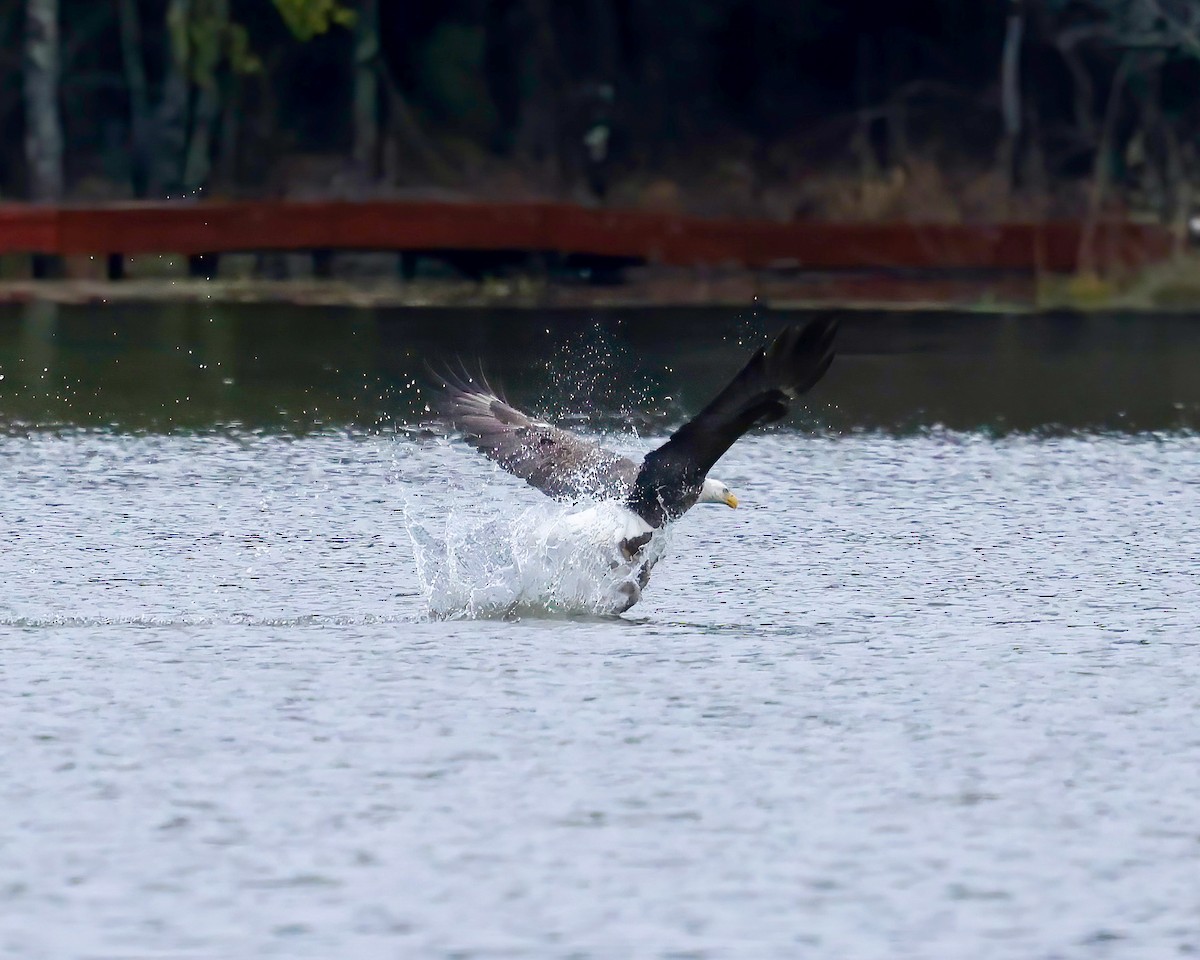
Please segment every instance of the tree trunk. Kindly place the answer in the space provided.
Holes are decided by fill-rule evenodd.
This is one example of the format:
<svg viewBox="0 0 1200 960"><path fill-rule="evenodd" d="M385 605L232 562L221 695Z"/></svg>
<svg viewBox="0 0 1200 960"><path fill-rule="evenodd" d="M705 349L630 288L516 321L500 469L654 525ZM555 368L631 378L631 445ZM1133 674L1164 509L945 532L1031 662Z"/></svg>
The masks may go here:
<svg viewBox="0 0 1200 960"><path fill-rule="evenodd" d="M1094 94L1093 85L1086 66L1073 46L1061 45L1058 47L1072 79L1073 89L1073 110L1076 129L1089 148L1095 146L1098 136L1094 119Z"/></svg>
<svg viewBox="0 0 1200 960"><path fill-rule="evenodd" d="M239 153L240 119L243 111L239 85L232 77L226 88L220 122L220 144L217 171L218 186L228 191L236 185L237 179Z"/></svg>
<svg viewBox="0 0 1200 960"><path fill-rule="evenodd" d="M1164 128L1167 156L1166 166L1167 172L1167 196L1169 223L1173 228L1176 255L1180 254L1186 246L1188 235L1188 219L1191 206L1191 190L1186 174L1182 150L1177 133L1172 125L1168 124Z"/></svg>
<svg viewBox="0 0 1200 960"><path fill-rule="evenodd" d="M221 112L220 78L213 78L212 82L199 88L191 132L189 139L183 177L183 188L186 193L193 194L207 186L211 175L214 129Z"/></svg>
<svg viewBox="0 0 1200 960"><path fill-rule="evenodd" d="M218 61L209 75L193 79L197 89L183 173L183 189L188 194L194 194L208 185L211 178L213 159L213 142L226 93L224 72ZM227 27L229 22L229 0L211 0L211 17L216 30Z"/></svg>
<svg viewBox="0 0 1200 960"><path fill-rule="evenodd" d="M380 49L378 0L361 0L355 24L353 105L354 127L354 161L361 175L369 181L377 179L379 164L379 63Z"/></svg>
<svg viewBox="0 0 1200 960"><path fill-rule="evenodd" d="M59 80L59 0L27 0L24 76L26 127L25 139L30 199L39 202L53 203L61 200L63 192L63 135L58 96Z"/></svg>
<svg viewBox="0 0 1200 960"><path fill-rule="evenodd" d="M1097 151L1095 169L1089 197L1088 211L1082 233L1078 258L1078 272L1085 275L1096 275L1098 268L1096 245L1096 237L1099 221L1102 213L1104 197L1112 176L1111 160L1118 116L1125 85L1134 65L1135 54L1127 50L1120 59L1112 83Z"/></svg>
<svg viewBox="0 0 1200 960"><path fill-rule="evenodd" d="M1011 0L1001 64L1001 105L1004 128L1004 138L1001 146L1000 161L1004 174L1010 185L1015 184L1017 169L1017 146L1021 131L1020 56L1024 22L1024 13L1021 0Z"/></svg>
<svg viewBox="0 0 1200 960"><path fill-rule="evenodd" d="M145 197L149 184L152 155L150 101L142 45L139 17L136 0L119 0L119 19L123 64L130 97L131 145L131 157L130 172L134 196Z"/></svg>
<svg viewBox="0 0 1200 960"><path fill-rule="evenodd" d="M1165 131L1168 126L1162 107L1162 75L1165 57L1155 54L1144 71L1144 81L1138 98L1141 104L1140 132L1143 154L1139 182L1144 204L1157 211L1162 222L1169 223L1173 207L1170 199L1171 179L1168 137Z"/></svg>
<svg viewBox="0 0 1200 960"><path fill-rule="evenodd" d="M426 173L438 183L447 184L455 182L456 177L451 166L438 152L423 131L411 108L391 74L385 69L381 69L381 77L387 98L389 119L392 132L389 137L415 155L425 169ZM388 176L394 178L399 171L389 170Z"/></svg>
<svg viewBox="0 0 1200 960"><path fill-rule="evenodd" d="M190 87L188 76L189 66L189 53L187 30L191 15L191 0L169 0L166 18L166 31L165 72L161 96L155 117L150 179L148 192L157 199L182 190L185 151L187 144L187 121Z"/></svg>

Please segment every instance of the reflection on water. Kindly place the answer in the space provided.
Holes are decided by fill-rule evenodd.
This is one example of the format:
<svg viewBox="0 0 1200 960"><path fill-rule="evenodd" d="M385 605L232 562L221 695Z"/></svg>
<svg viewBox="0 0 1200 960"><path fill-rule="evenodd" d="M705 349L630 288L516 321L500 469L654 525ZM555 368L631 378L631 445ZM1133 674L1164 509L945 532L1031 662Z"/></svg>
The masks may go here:
<svg viewBox="0 0 1200 960"><path fill-rule="evenodd" d="M0 423L27 425L114 425L121 429L160 430L235 425L302 432L324 426L370 426L419 421L424 401L410 385L431 362L480 362L516 403L532 403L552 413L619 419L643 431L659 431L702 405L753 348L789 316L690 309L579 311L306 308L278 305L61 306L36 303L0 309ZM904 312L844 314L837 364L799 420L839 431L866 427L905 431L933 425L994 431L1049 429L1179 430L1200 427L1200 323L1181 315L1060 314L1036 316Z"/></svg>

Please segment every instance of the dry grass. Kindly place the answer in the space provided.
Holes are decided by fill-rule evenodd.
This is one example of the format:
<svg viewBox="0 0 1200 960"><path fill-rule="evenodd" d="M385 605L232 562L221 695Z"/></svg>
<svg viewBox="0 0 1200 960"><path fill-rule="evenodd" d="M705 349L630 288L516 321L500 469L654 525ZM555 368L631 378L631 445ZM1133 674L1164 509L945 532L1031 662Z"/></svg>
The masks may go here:
<svg viewBox="0 0 1200 960"><path fill-rule="evenodd" d="M846 164L815 166L796 160L783 161L774 155L763 170L743 155L673 166L670 177L633 173L614 183L607 201L612 205L720 217L765 218L780 221L806 219L839 222L896 222L990 223L1008 220L1033 220L1083 217L1086 211L1086 183L1056 182L1050 190L1012 189L1007 177L998 169L966 166L948 167L931 157L915 156L905 163L867 175Z"/></svg>

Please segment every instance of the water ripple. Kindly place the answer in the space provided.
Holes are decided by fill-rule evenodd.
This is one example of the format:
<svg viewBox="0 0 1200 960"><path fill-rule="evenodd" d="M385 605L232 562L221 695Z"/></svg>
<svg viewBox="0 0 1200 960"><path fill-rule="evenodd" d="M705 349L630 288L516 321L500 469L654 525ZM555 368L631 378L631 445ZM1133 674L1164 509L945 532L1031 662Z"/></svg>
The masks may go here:
<svg viewBox="0 0 1200 960"><path fill-rule="evenodd" d="M0 953L16 956L414 956L1009 957L1170 956L1200 950L1196 877L1200 875L1200 738L1193 733L1200 673L1199 438L956 434L808 436L785 430L740 442L719 468L745 508L698 508L681 521L641 603L625 618L429 621L404 512L436 525L453 512L471 524L541 508L538 494L457 445L351 434L127 436L100 431L1 437L0 632L5 696L0 698Z"/></svg>

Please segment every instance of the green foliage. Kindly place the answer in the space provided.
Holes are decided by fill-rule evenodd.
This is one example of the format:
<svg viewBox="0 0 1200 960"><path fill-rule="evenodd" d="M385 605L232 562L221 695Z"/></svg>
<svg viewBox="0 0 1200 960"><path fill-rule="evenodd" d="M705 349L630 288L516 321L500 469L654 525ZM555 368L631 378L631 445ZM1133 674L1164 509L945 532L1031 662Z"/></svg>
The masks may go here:
<svg viewBox="0 0 1200 960"><path fill-rule="evenodd" d="M286 24L295 36L304 42L326 32L334 26L350 27L355 23L355 13L337 0L272 0Z"/></svg>
<svg viewBox="0 0 1200 960"><path fill-rule="evenodd" d="M174 52L178 62L185 65L190 79L198 86L210 89L215 82L218 69L224 61L234 73L244 75L262 72L262 61L252 52L248 32L244 26L231 20L226 0L194 0L191 5L172 3L169 9L167 22Z"/></svg>
<svg viewBox="0 0 1200 960"><path fill-rule="evenodd" d="M257 74L263 70L263 63L254 51L248 28L230 17L229 0L191 0L191 2L172 2L168 9L167 24L177 62L185 65L190 79L197 86L210 89L222 64L227 64L230 71L237 75ZM304 42L337 26L351 26L356 15L337 0L272 0L293 35Z"/></svg>

